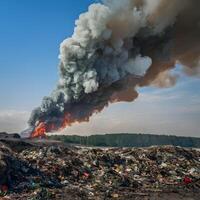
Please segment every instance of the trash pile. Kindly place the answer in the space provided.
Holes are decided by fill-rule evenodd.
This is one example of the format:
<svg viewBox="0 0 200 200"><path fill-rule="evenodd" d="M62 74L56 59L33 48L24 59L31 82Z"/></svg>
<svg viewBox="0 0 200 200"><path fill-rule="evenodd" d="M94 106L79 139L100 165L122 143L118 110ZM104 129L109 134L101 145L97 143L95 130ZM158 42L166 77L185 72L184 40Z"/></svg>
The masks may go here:
<svg viewBox="0 0 200 200"><path fill-rule="evenodd" d="M98 199L133 199L134 195L139 196L155 193L166 193L173 192L182 194L189 193L200 195L200 151L195 150L169 146L144 148L110 148L104 149L73 147L69 147L60 145L31 147L17 152L1 143L0 152L0 196L4 199L22 199L34 200L39 199L43 200L48 199Z"/></svg>

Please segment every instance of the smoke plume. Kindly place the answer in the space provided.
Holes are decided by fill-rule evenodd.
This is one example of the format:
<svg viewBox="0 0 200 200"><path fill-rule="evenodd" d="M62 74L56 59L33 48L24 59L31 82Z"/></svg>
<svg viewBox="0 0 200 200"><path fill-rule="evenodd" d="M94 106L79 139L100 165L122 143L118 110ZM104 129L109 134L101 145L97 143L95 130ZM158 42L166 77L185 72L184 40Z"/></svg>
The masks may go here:
<svg viewBox="0 0 200 200"><path fill-rule="evenodd" d="M190 75L195 75L199 72L200 58L200 0L175 0L171 1L165 0L104 0L103 2L93 4L89 7L88 12L81 14L75 24L76 25L72 37L66 39L61 43L60 48L59 80L56 88L49 97L44 97L41 106L33 110L28 124L35 129L41 122L45 123L45 131L54 131L76 122L88 121L92 114L99 112L110 103L122 101L130 102L139 97L135 87L140 87L152 85L159 87L172 87L176 82L177 77L169 72L179 63L183 66L185 72Z"/></svg>

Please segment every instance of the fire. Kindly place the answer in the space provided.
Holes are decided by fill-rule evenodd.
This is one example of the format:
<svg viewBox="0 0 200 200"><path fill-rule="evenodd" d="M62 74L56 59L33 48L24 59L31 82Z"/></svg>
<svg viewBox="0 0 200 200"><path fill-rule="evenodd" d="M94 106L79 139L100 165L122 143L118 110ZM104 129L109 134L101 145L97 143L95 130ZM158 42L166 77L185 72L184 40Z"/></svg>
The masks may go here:
<svg viewBox="0 0 200 200"><path fill-rule="evenodd" d="M68 126L70 126L70 114L65 114L62 124L60 130L64 129L65 128Z"/></svg>
<svg viewBox="0 0 200 200"><path fill-rule="evenodd" d="M54 123L53 123L49 125L48 128L48 129L50 132L56 130L56 127Z"/></svg>
<svg viewBox="0 0 200 200"><path fill-rule="evenodd" d="M45 137L47 132L51 132L53 131L60 130L60 131L68 126L70 126L71 122L71 119L70 114L65 114L65 115L61 124L59 125L61 126L57 126L53 123L49 123L49 124L42 122L39 123L35 128L33 132L32 132L30 137L33 138ZM61 128L58 128L59 127Z"/></svg>
<svg viewBox="0 0 200 200"><path fill-rule="evenodd" d="M47 128L44 122L43 122L39 123L39 124L31 134L31 138L44 137L45 137L45 133L47 132Z"/></svg>

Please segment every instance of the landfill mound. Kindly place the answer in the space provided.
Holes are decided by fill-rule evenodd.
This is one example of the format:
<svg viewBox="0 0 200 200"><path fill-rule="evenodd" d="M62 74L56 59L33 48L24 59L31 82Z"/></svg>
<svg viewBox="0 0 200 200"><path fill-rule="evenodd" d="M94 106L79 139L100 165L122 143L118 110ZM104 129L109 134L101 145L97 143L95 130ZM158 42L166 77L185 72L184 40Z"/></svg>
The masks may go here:
<svg viewBox="0 0 200 200"><path fill-rule="evenodd" d="M59 143L46 145L45 142L39 144L25 145L22 142L23 148L17 148L9 143L0 142L0 199L5 200L13 200L17 199L24 200L47 200L51 199L84 200L119 199L123 200L136 199L177 199L199 199L200 193L200 151L196 150L170 146L165 146L145 148L111 148L103 149L80 147L69 147Z"/></svg>

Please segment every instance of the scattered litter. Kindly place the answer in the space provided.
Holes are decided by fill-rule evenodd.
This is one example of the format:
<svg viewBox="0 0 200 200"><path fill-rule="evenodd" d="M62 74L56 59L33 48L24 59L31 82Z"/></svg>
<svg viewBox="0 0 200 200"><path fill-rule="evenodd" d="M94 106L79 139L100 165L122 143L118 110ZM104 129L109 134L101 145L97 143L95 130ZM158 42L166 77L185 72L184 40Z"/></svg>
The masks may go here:
<svg viewBox="0 0 200 200"><path fill-rule="evenodd" d="M145 193L145 191L154 192L188 190L200 190L200 152L195 150L169 146L144 148L111 148L103 149L81 148L76 148L49 146L44 145L37 148L27 148L19 152L15 152L5 147L0 149L0 165L2 166L0 170L1 177L0 188L0 196L14 199L18 196L25 199L33 200L38 199L62 199L62 195L67 191L68 195L72 195L71 199L77 199L81 196L82 199L105 199L103 198L123 199L127 194L136 193Z"/></svg>

